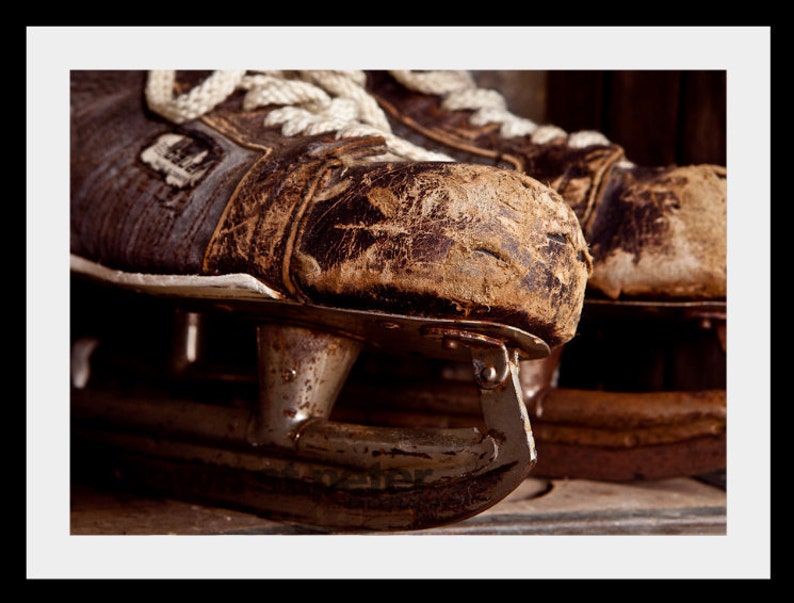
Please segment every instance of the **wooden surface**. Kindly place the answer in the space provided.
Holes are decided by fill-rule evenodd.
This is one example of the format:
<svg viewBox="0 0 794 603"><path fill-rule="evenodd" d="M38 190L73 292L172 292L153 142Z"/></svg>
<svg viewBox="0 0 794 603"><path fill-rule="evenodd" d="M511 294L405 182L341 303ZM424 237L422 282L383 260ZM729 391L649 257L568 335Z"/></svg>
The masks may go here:
<svg viewBox="0 0 794 603"><path fill-rule="evenodd" d="M546 480L529 478L507 498L479 515L459 523L432 529L400 534L429 535L654 535L721 535L726 533L726 491L720 484L688 478L626 483L614 483L585 480ZM98 490L84 486L74 486L71 493L71 535L257 535L333 534L320 528L280 523L253 514L159 498L148 498L127 493Z"/></svg>

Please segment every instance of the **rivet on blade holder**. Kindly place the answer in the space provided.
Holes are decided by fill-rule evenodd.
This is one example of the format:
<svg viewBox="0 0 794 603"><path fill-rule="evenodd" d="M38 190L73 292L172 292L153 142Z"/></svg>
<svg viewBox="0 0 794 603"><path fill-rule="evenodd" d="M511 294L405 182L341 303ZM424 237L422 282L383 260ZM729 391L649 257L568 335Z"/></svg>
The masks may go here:
<svg viewBox="0 0 794 603"><path fill-rule="evenodd" d="M427 327L421 332L428 337L441 337L444 349L455 350L464 345L471 351L475 380L479 388L489 390L498 388L504 384L509 375L509 366L510 358L507 348L501 340L468 331L449 328Z"/></svg>

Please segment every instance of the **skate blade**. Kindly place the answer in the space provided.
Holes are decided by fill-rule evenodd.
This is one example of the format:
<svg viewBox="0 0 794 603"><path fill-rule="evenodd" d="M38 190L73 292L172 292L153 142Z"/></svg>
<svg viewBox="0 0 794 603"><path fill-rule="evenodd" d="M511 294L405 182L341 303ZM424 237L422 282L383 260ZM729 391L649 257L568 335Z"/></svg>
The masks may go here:
<svg viewBox="0 0 794 603"><path fill-rule="evenodd" d="M531 426L521 394L519 367L522 360L546 357L550 349L540 338L519 329L487 322L431 319L303 305L274 298L254 286L212 282L197 277L161 279L109 271L80 261L73 263L73 273L99 282L173 300L191 312L233 313L235 317L250 320L258 335L259 398L243 404L207 404L151 392L139 394L128 388L104 389L93 388L89 377L72 384L72 432L76 443L109 461L128 480L175 496L248 509L279 519L339 530L416 530L453 523L480 513L508 495L529 475L537 460ZM471 362L485 428L430 429L379 427L330 420L331 411L354 360L364 347Z"/></svg>

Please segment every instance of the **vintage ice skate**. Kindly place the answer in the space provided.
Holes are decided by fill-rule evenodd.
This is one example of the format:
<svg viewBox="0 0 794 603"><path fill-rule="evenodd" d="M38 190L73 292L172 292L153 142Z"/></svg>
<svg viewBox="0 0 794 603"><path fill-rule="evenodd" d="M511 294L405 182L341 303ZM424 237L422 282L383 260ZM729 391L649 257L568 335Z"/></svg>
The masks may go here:
<svg viewBox="0 0 794 603"><path fill-rule="evenodd" d="M94 462L128 482L180 497L242 507L285 520L342 530L412 530L459 521L493 505L520 484L536 462L533 434L520 388L521 361L542 357L575 335L591 265L577 217L555 192L518 172L455 162L394 137L355 73L192 73L72 72L72 429L75 475ZM457 428L373 426L333 419L334 404L361 350L468 362L481 406L481 424ZM171 341L171 315L177 328L177 354L161 358ZM252 371L225 368L232 356L242 356ZM217 364L204 354L221 354Z"/></svg>
<svg viewBox="0 0 794 603"><path fill-rule="evenodd" d="M603 479L628 479L694 475L724 468L725 460L726 236L726 169L717 165L640 167L627 160L622 149L598 132L568 133L556 126L540 125L510 112L501 92L479 88L471 72L368 71L367 87L388 115L393 132L410 141L459 160L510 167L550 185L561 194L580 220L594 263L577 338L542 361L527 363L520 372L539 448L545 450L535 474ZM669 370L661 355L685 358L704 369L697 386L678 391L676 382L653 376L632 390L610 390L609 374L636 372L636 357L643 355L651 338L659 353L650 361L658 372ZM559 382L567 365L573 378Z"/></svg>

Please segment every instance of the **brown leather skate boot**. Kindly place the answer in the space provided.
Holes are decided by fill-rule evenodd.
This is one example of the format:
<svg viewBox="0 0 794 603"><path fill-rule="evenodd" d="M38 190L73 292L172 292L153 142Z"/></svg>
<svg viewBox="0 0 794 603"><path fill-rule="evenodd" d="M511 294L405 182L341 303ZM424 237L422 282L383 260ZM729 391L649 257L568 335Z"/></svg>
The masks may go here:
<svg viewBox="0 0 794 603"><path fill-rule="evenodd" d="M205 315L230 314L250 322L257 334L259 399L251 408L168 399L154 394L127 396L95 390L90 361L95 343L76 341L73 371L73 426L79 440L110 449L122 473L168 491L256 509L292 520L348 529L412 529L460 520L491 505L511 491L535 464L534 444L518 380L519 360L542 357L575 335L592 263L578 220L557 192L514 170L456 162L392 135L385 117L363 87L363 72L72 72L71 80L71 245L73 274L89 280L173 301L186 319L182 366L195 364L197 330ZM443 358L469 358L488 428L437 430L372 428L328 420L334 401L359 351L367 346Z"/></svg>
<svg viewBox="0 0 794 603"><path fill-rule="evenodd" d="M478 88L470 73L458 71L422 72L401 71L381 72L368 72L368 88L390 116L393 130L413 142L462 160L510 167L550 185L561 194L579 217L594 260L594 270L589 282L590 295L600 295L608 299L683 300L724 300L726 296L726 168L714 165L654 167L637 166L626 159L623 149L597 132L578 132L570 134L555 126L541 126L509 112L499 91Z"/></svg>
<svg viewBox="0 0 794 603"><path fill-rule="evenodd" d="M566 346L561 367L562 348L543 360L524 363L522 381L542 451L536 474L604 479L658 478L703 473L725 468L725 410L724 372L725 332L726 272L726 168L714 165L643 167L628 161L622 148L596 131L568 133L555 126L538 124L509 112L501 92L478 88L472 73L457 71L419 72L399 71L368 71L367 87L389 116L392 130L410 141L459 160L509 167L550 185L561 194L582 224L594 264L577 338ZM660 377L671 372L670 358L680 372L688 357L702 374L686 381ZM640 357L654 367L638 367ZM645 382L627 376L647 375ZM691 375L696 369L683 367Z"/></svg>

